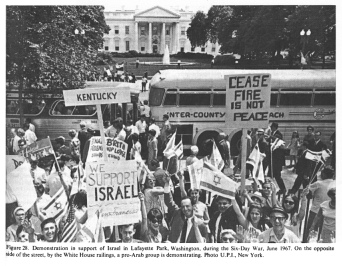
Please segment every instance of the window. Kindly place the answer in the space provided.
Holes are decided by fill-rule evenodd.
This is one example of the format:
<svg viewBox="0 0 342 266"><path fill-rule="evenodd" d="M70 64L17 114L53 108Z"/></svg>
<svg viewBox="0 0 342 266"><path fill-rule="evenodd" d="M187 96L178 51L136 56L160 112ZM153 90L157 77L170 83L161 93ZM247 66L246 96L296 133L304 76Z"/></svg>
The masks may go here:
<svg viewBox="0 0 342 266"><path fill-rule="evenodd" d="M149 98L150 100L150 106L160 106L162 102L163 97L165 92L165 89L161 88L154 88L150 90Z"/></svg>
<svg viewBox="0 0 342 266"><path fill-rule="evenodd" d="M314 106L327 105L334 106L334 108L336 104L336 100L335 93L317 92L315 94L314 102Z"/></svg>
<svg viewBox="0 0 342 266"><path fill-rule="evenodd" d="M105 40L104 47L104 48L107 52L109 49L109 40L107 40L109 39Z"/></svg>
<svg viewBox="0 0 342 266"><path fill-rule="evenodd" d="M216 51L216 47L214 46L212 46L212 52L215 52Z"/></svg>
<svg viewBox="0 0 342 266"><path fill-rule="evenodd" d="M270 106L277 106L278 95L279 95L278 91L274 91L274 93L272 90L271 95L271 99Z"/></svg>
<svg viewBox="0 0 342 266"><path fill-rule="evenodd" d="M141 43L141 51L145 51L145 43L143 43L145 42Z"/></svg>
<svg viewBox="0 0 342 266"><path fill-rule="evenodd" d="M33 99L35 100L27 99L23 99L23 113L26 115L36 115L40 114L46 105L45 101L42 99ZM7 114L19 114L19 108L18 101L16 100L7 100L6 103L6 110Z"/></svg>
<svg viewBox="0 0 342 266"><path fill-rule="evenodd" d="M214 94L213 95L213 106L225 106L226 102L226 94L219 93L221 94L216 93Z"/></svg>
<svg viewBox="0 0 342 266"><path fill-rule="evenodd" d="M141 27L140 30L140 34L141 36L145 36L145 27Z"/></svg>
<svg viewBox="0 0 342 266"><path fill-rule="evenodd" d="M184 52L184 47L181 47L180 51L183 52Z"/></svg>
<svg viewBox="0 0 342 266"><path fill-rule="evenodd" d="M119 51L119 40L115 40L115 51Z"/></svg>
<svg viewBox="0 0 342 266"><path fill-rule="evenodd" d="M105 50L108 51L109 49L109 47L107 46L105 46Z"/></svg>
<svg viewBox="0 0 342 266"><path fill-rule="evenodd" d="M115 34L119 34L119 26L115 26L115 31L114 32Z"/></svg>
<svg viewBox="0 0 342 266"><path fill-rule="evenodd" d="M185 35L186 27L181 27L181 35Z"/></svg>
<svg viewBox="0 0 342 266"><path fill-rule="evenodd" d="M163 106L176 106L177 102L177 90L175 89L169 89L166 93Z"/></svg>
<svg viewBox="0 0 342 266"><path fill-rule="evenodd" d="M79 115L90 116L94 115L96 111L96 107L95 105L83 106L70 106L66 107L64 101L65 100L57 100L52 106L52 110L50 110L50 115L55 116L63 115L64 116Z"/></svg>
<svg viewBox="0 0 342 266"><path fill-rule="evenodd" d="M129 51L130 49L130 45L129 41L126 41L126 51Z"/></svg>
<svg viewBox="0 0 342 266"><path fill-rule="evenodd" d="M170 27L168 25L166 28L166 35L170 35Z"/></svg>
<svg viewBox="0 0 342 266"><path fill-rule="evenodd" d="M205 47L201 47L201 52L205 52Z"/></svg>
<svg viewBox="0 0 342 266"><path fill-rule="evenodd" d="M195 51L195 47L191 47L191 52L194 52Z"/></svg>
<svg viewBox="0 0 342 266"><path fill-rule="evenodd" d="M129 26L125 26L125 34L129 34Z"/></svg>
<svg viewBox="0 0 342 266"><path fill-rule="evenodd" d="M311 91L308 90L307 92L303 91L290 91L282 90L280 96L280 100L279 105L282 106L310 106L311 104L311 99L312 95Z"/></svg>
<svg viewBox="0 0 342 266"><path fill-rule="evenodd" d="M179 106L191 106L195 105L202 106L210 106L210 93L205 94L195 93L183 93L179 94Z"/></svg>

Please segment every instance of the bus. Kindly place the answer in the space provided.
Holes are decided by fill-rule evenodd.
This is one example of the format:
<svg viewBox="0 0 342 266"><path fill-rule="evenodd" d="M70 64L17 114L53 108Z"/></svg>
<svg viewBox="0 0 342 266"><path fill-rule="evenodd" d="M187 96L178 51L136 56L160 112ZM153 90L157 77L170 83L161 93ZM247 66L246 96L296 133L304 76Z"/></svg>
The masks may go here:
<svg viewBox="0 0 342 266"><path fill-rule="evenodd" d="M64 136L66 140L70 139L67 132L71 129L79 130L79 125L81 121L85 121L88 126L92 126L95 130L99 130L98 124L96 107L95 105L83 106L70 106L66 107L64 101L63 94L40 91L36 92L24 89L23 94L23 107L24 119L29 117L34 125L38 140L48 136L53 140L59 136ZM110 121L117 117L122 117L125 124L128 118L137 121L138 113L138 106L140 89L136 83L106 82L86 82L86 88L101 88L105 87L118 88L126 88L130 91L131 99L131 103L115 104L101 105L102 112L104 121ZM18 102L19 98L18 87L8 85L6 89L6 122L7 134L11 128L18 128L23 126L20 123L19 106Z"/></svg>
<svg viewBox="0 0 342 266"><path fill-rule="evenodd" d="M226 84L225 75L271 73L271 109L269 115L269 122L277 122L287 145L291 141L292 132L297 130L302 140L306 132L306 128L309 124L322 133L322 139L328 146L330 137L335 130L336 122L336 70L232 70L216 70L161 70L153 76L150 82L149 102L152 114L158 124L162 124L162 116L168 113L170 122L177 127L177 139L182 138L185 149L189 149L191 145L196 144L202 152L205 141L216 137L222 131L229 136L232 156L238 156L242 129L225 127L226 103Z"/></svg>

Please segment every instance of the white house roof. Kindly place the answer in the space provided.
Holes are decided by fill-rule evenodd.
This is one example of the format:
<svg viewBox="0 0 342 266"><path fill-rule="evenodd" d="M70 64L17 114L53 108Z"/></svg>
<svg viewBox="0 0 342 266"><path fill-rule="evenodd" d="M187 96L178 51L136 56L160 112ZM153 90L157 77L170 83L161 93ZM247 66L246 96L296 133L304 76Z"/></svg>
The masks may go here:
<svg viewBox="0 0 342 266"><path fill-rule="evenodd" d="M167 18L175 18L179 19L181 16L178 14L172 11L162 7L158 6L154 6L154 7L148 9L140 12L134 15L135 18L143 17L146 18L146 17L153 18L153 17L158 18L162 17Z"/></svg>

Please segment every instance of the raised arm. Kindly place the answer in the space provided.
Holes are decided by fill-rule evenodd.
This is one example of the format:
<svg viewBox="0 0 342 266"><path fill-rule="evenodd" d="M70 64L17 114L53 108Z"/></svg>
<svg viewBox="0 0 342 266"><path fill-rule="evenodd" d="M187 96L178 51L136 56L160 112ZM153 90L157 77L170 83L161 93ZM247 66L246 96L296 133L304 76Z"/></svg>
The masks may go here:
<svg viewBox="0 0 342 266"><path fill-rule="evenodd" d="M169 213L172 215L174 211L178 210L179 209L178 205L174 202L170 189L170 183L169 185L170 177L168 176L165 181L164 190L164 201L166 205L168 208Z"/></svg>
<svg viewBox="0 0 342 266"><path fill-rule="evenodd" d="M232 199L232 202L233 208L237 216L238 220L241 226L242 225L246 230L247 228L247 220L242 213L235 199L236 198Z"/></svg>
<svg viewBox="0 0 342 266"><path fill-rule="evenodd" d="M303 191L301 196L301 200L300 209L298 213L298 221L302 221L305 215L305 213L307 202L307 197L306 197L309 192L309 187L306 187Z"/></svg>
<svg viewBox="0 0 342 266"><path fill-rule="evenodd" d="M180 187L181 195L182 198L187 196L187 194L185 188L184 182L184 178L183 174L179 174L178 177L179 175L179 183Z"/></svg>
<svg viewBox="0 0 342 266"><path fill-rule="evenodd" d="M204 243L206 242L205 237L206 239L206 235L204 236L203 237L198 226L198 219L195 215L192 219L193 226L197 242L198 243Z"/></svg>
<svg viewBox="0 0 342 266"><path fill-rule="evenodd" d="M139 197L141 209L142 217L141 235L142 236L146 233L148 229L147 218L146 205L145 207L144 194L141 192L139 192Z"/></svg>

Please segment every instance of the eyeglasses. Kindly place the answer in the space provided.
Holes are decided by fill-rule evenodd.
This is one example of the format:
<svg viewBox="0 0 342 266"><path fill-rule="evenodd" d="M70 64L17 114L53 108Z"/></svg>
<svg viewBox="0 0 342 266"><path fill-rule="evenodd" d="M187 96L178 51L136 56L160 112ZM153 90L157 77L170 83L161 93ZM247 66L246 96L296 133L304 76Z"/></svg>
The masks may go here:
<svg viewBox="0 0 342 266"><path fill-rule="evenodd" d="M282 222L283 221L285 220L285 217L276 217L272 216L269 218L275 221L278 220Z"/></svg>
<svg viewBox="0 0 342 266"><path fill-rule="evenodd" d="M294 202L292 201L285 200L284 202L285 204L294 205Z"/></svg>

